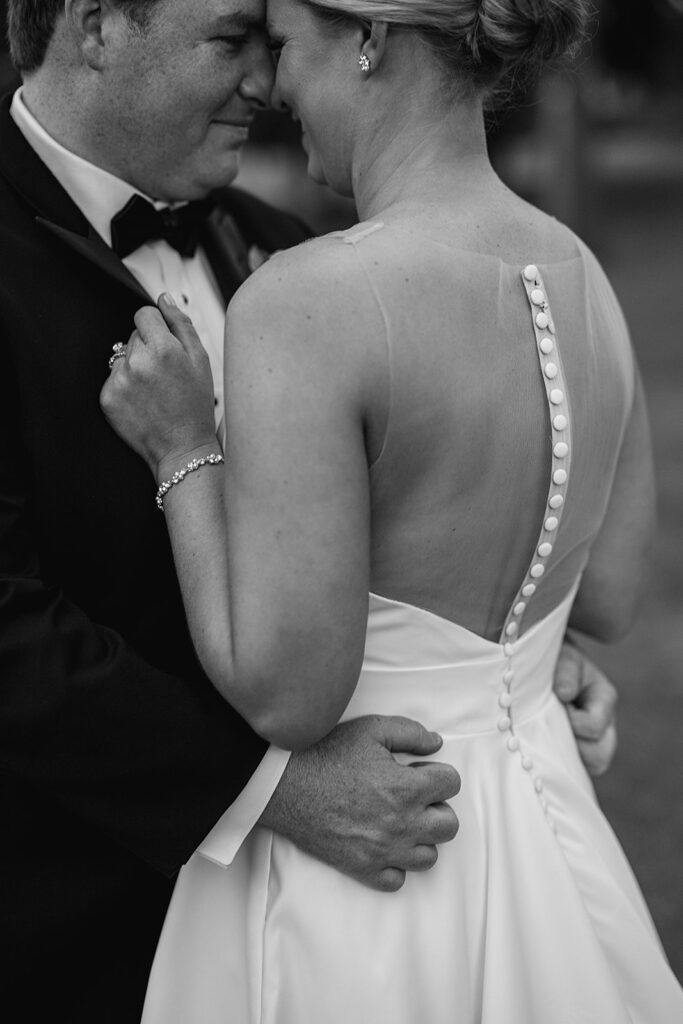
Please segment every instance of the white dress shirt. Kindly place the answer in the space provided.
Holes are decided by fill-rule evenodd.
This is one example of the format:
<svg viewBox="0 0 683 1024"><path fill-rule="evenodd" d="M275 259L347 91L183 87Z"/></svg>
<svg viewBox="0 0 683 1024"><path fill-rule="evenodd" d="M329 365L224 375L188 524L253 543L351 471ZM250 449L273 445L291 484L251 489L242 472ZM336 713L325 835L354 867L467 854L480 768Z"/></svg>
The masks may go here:
<svg viewBox="0 0 683 1024"><path fill-rule="evenodd" d="M147 292L155 299L164 291L170 292L184 311L189 315L209 356L216 399L216 425L221 422L223 415L223 334L225 306L208 260L200 246L193 257L182 257L164 239L144 244L122 261ZM31 113L23 100L21 87L13 96L10 113L24 137L107 245L111 245L110 219L139 191L123 180L66 149L48 134ZM271 746L248 784L214 827L197 851L217 864L227 866L256 822L276 787L287 763L289 753ZM168 205L143 196L159 208Z"/></svg>

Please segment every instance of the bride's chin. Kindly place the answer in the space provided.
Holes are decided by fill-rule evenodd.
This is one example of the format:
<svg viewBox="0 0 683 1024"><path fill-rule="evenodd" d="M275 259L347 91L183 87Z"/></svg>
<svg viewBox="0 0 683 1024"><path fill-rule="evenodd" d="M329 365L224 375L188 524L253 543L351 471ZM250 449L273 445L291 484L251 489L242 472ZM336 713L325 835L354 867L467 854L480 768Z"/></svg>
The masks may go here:
<svg viewBox="0 0 683 1024"><path fill-rule="evenodd" d="M307 171L308 177L317 184L328 187L338 195L346 197L353 197L353 192L350 177L348 182L343 174L335 174L334 178L324 172L320 163L309 152L308 156Z"/></svg>

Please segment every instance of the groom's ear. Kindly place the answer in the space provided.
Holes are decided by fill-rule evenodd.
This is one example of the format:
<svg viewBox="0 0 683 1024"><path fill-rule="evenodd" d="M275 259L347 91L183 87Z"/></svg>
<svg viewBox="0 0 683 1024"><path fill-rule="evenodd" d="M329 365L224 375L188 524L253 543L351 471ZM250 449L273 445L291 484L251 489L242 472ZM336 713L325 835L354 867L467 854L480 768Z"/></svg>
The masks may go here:
<svg viewBox="0 0 683 1024"><path fill-rule="evenodd" d="M362 47L362 53L365 54L370 61L370 73L378 69L384 56L388 27L386 22L372 20L364 31L365 37Z"/></svg>
<svg viewBox="0 0 683 1024"><path fill-rule="evenodd" d="M103 25L111 10L111 5L105 0L65 0L65 17L68 31L75 46L87 66L96 71L102 70L104 63L104 52L105 46Z"/></svg>

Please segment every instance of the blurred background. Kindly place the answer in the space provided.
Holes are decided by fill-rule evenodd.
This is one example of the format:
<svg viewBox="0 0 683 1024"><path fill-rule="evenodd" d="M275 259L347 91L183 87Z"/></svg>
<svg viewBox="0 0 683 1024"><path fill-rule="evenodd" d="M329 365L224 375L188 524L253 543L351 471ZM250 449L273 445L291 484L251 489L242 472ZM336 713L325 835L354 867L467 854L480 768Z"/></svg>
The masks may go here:
<svg viewBox="0 0 683 1024"><path fill-rule="evenodd" d="M627 640L609 649L586 644L595 658L608 671L620 691L618 751L611 771L596 782L600 799L623 844L644 891L674 970L683 982L683 537L683 157L683 0L596 0L598 18L589 42L572 69L548 75L527 94L490 117L490 152L501 177L515 190L571 226L592 247L605 266L626 312L649 398L658 478L659 527L653 568L638 624ZM295 127L277 114L264 114L245 153L239 185L298 215L319 232L347 226L357 219L351 203L308 181ZM9 90L16 82L3 42L0 58L0 93Z"/></svg>

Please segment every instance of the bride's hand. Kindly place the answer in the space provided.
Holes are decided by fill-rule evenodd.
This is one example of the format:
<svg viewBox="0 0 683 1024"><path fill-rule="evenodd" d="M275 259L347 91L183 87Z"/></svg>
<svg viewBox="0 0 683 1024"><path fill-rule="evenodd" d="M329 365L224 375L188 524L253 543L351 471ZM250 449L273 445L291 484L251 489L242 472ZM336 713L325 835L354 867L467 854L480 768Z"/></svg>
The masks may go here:
<svg viewBox="0 0 683 1024"><path fill-rule="evenodd" d="M111 426L148 464L158 480L180 468L194 455L197 449L207 445L216 450L213 383L208 357L189 318L182 313L168 295L161 295L158 308L144 307L136 313L134 330L125 349L125 357L113 359L110 375L100 394L101 407Z"/></svg>

